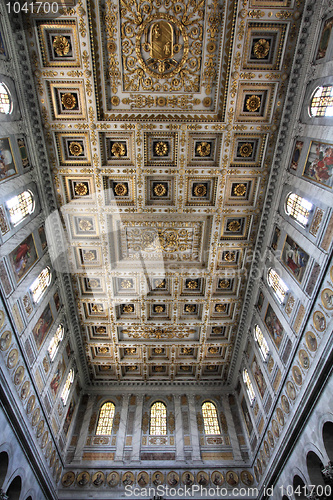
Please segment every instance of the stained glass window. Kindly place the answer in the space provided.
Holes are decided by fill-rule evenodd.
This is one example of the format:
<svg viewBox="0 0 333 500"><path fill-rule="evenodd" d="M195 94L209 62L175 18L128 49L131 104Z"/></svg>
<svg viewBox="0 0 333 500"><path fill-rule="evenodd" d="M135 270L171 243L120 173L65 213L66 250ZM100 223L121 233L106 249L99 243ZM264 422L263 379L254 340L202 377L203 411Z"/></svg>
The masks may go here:
<svg viewBox="0 0 333 500"><path fill-rule="evenodd" d="M71 369L68 374L64 387L61 394L61 398L63 402L64 405L66 405L68 398L70 392L71 386L74 380L74 371L75 370Z"/></svg>
<svg viewBox="0 0 333 500"><path fill-rule="evenodd" d="M30 291L31 291L34 303L38 303L40 300L43 294L50 283L51 281L51 276L50 269L49 267L45 267L34 281L30 287Z"/></svg>
<svg viewBox="0 0 333 500"><path fill-rule="evenodd" d="M217 413L215 405L211 402L206 402L202 404L202 412L204 424L204 430L206 435L218 435L220 434L220 430L218 420Z"/></svg>
<svg viewBox="0 0 333 500"><path fill-rule="evenodd" d="M50 343L48 350L50 357L51 361L53 361L56 355L59 346L64 336L64 328L62 324L60 324L57 329Z"/></svg>
<svg viewBox="0 0 333 500"><path fill-rule="evenodd" d="M317 88L311 100L310 111L312 117L333 117L333 85L327 85L323 86Z"/></svg>
<svg viewBox="0 0 333 500"><path fill-rule="evenodd" d="M244 369L243 372L243 380L246 386L251 405L252 404L255 398L255 395L252 383L249 376L247 369Z"/></svg>
<svg viewBox="0 0 333 500"><path fill-rule="evenodd" d="M115 405L111 402L107 402L102 405L102 406L100 410L97 428L96 433L96 435L111 435L113 423L113 420L115 412Z"/></svg>
<svg viewBox="0 0 333 500"><path fill-rule="evenodd" d="M254 337L256 341L257 342L262 356L265 362L269 353L269 348L266 340L259 326L255 325L254 333Z"/></svg>
<svg viewBox="0 0 333 500"><path fill-rule="evenodd" d="M162 402L156 402L151 406L150 417L150 435L167 435L166 424L166 405Z"/></svg>
<svg viewBox="0 0 333 500"><path fill-rule="evenodd" d="M288 288L286 284L284 282L280 277L276 271L271 268L272 269L269 269L267 277L268 283L271 286L275 293L280 303L284 301Z"/></svg>
<svg viewBox="0 0 333 500"><path fill-rule="evenodd" d="M4 83L0 83L0 113L7 114L11 113L11 104L12 102L9 91Z"/></svg>
<svg viewBox="0 0 333 500"><path fill-rule="evenodd" d="M10 219L13 225L15 226L18 224L26 217L34 211L34 202L32 193L29 191L23 191L23 192L7 201L6 204L9 211Z"/></svg>
<svg viewBox="0 0 333 500"><path fill-rule="evenodd" d="M294 193L288 195L286 202L286 213L293 218L303 226L305 227L308 222L311 210L313 206L310 202Z"/></svg>

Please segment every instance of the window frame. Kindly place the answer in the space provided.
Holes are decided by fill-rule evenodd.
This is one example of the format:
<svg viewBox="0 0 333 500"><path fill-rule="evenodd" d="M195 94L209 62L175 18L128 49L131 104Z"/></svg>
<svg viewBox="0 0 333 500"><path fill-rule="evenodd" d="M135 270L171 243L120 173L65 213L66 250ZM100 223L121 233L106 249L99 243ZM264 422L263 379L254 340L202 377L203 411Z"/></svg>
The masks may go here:
<svg viewBox="0 0 333 500"><path fill-rule="evenodd" d="M333 118L333 84L329 83L325 83L327 84L317 85L316 87L312 93L310 98L310 102L308 108L308 113L310 118L313 119L329 119ZM321 89L328 88L326 87L331 87L330 93L331 93L330 97L332 101L332 105L330 106L326 106L325 111L329 108L332 108L332 114L330 115L325 115L312 114L313 102L315 98L315 94ZM319 109L324 106L319 105L318 107ZM318 98L320 99L323 97L321 96ZM322 98L325 99L325 97Z"/></svg>
<svg viewBox="0 0 333 500"><path fill-rule="evenodd" d="M247 368L243 368L242 374L242 378L245 385L248 397L250 402L250 406L252 407L254 402L256 398L256 393L255 395L254 387L250 378ZM246 381L245 378L245 372L247 374Z"/></svg>
<svg viewBox="0 0 333 500"><path fill-rule="evenodd" d="M203 420L204 426L204 432L205 436L221 436L221 428L218 416L217 406L213 401L209 400L205 400L201 405L201 412ZM218 432L215 432L211 433L206 432L206 424L205 422L207 418L216 418L216 425L218 429ZM215 411L215 417L212 417L204 416L203 407L207 404L212 404ZM207 427L211 427L211 426L208 421L207 426Z"/></svg>
<svg viewBox="0 0 333 500"><path fill-rule="evenodd" d="M29 290L34 305L36 305L41 301L47 290L51 284L52 280L52 272L49 266L45 266L42 270L34 280L32 284L30 285ZM39 283L37 283L39 279L44 271L48 272L48 281L44 288L41 291L38 297L36 298L35 299L34 294L38 289ZM33 291L32 289L35 283L36 283L35 289Z"/></svg>
<svg viewBox="0 0 333 500"><path fill-rule="evenodd" d="M111 436L112 434L114 421L116 410L116 406L114 402L110 400L107 400L102 403L99 410L96 428L95 431L95 435L98 436ZM106 433L97 432L100 424L100 419L104 417L100 416L104 406L108 405L109 404L113 405L112 406L111 411L113 410L112 419L111 421L110 432ZM106 417L104 418L106 418L110 419L110 416ZM100 426L103 427L105 426Z"/></svg>
<svg viewBox="0 0 333 500"><path fill-rule="evenodd" d="M302 196L292 191L290 191L286 196L285 200L284 207L285 214L298 224L303 228L305 229L309 226L312 214L314 210L314 206L313 203L312 203ZM305 210L307 210L308 214L307 220L304 224L292 214L294 207L290 208L290 213L288 213L288 202L289 198L294 195L297 199L294 205L298 204L298 199L302 200L312 206L308 210L305 206L301 207Z"/></svg>
<svg viewBox="0 0 333 500"><path fill-rule="evenodd" d="M60 397L63 403L63 406L66 406L71 389L72 386L75 378L75 373L73 368L71 368L67 375L65 383L61 393Z"/></svg>
<svg viewBox="0 0 333 500"><path fill-rule="evenodd" d="M274 295L280 304L284 304L288 295L289 291L289 289L287 285L278 273L271 266L267 271L267 282L271 290L273 291ZM271 273L275 273L275 274L280 282L276 285L276 288L274 288L273 284L276 283L270 275ZM282 289L284 293L280 292L281 296L279 294L279 288L281 288ZM272 285L270 281L272 281Z"/></svg>
<svg viewBox="0 0 333 500"><path fill-rule="evenodd" d="M260 326L256 323L254 327L254 339L258 347L263 360L266 363L268 360L270 354L270 350L266 339ZM259 329L261 337L262 337L264 345L265 343L267 349L266 354L264 354L263 350L260 344L258 336L257 329Z"/></svg>
<svg viewBox="0 0 333 500"><path fill-rule="evenodd" d="M167 406L163 401L159 400L157 400L152 403L150 407L149 420L149 436L165 436L168 434L167 423ZM161 425L161 427L165 427L165 432L159 433L155 433L157 432L152 433L152 413L153 407L157 404L162 404L164 408L165 412L165 415L161 415L164 420L164 424ZM153 418L156 420L156 417Z"/></svg>
<svg viewBox="0 0 333 500"><path fill-rule="evenodd" d="M34 213L36 208L36 203L35 196L31 189L24 189L24 190L16 194L7 200L5 202L6 210L7 210L10 223L14 229L15 228L18 227L21 223ZM23 200L19 200L19 197L23 195L24 193L28 193L30 196L32 201L30 209L27 212L22 218L16 221L12 220L12 216L11 211L15 210L16 208L14 207L18 207L17 210L19 210L19 206L22 201L23 204ZM16 205L10 206L8 204L16 199L17 199L17 201Z"/></svg>
<svg viewBox="0 0 333 500"><path fill-rule="evenodd" d="M63 325L64 324L60 323L57 328L49 344L49 346L47 350L50 358L51 362L53 362L56 356L59 349L61 343L64 337L65 330ZM59 329L61 331L60 340L58 334L58 342L54 350L54 354L51 354L50 350L52 349L51 346L55 341L55 338L57 335Z"/></svg>

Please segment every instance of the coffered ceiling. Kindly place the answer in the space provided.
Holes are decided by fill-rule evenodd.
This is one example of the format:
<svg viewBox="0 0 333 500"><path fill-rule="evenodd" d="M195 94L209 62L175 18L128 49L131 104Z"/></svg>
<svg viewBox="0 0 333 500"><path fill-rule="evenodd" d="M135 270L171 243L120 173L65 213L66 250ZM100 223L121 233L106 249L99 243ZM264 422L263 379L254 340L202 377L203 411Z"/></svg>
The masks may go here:
<svg viewBox="0 0 333 500"><path fill-rule="evenodd" d="M302 2L290 0L245 0L241 2L214 0L119 0L69 0L56 16L32 15L26 27L53 176L68 246L67 251L71 269L87 363L92 381L227 381L228 374L263 202L298 30Z"/></svg>

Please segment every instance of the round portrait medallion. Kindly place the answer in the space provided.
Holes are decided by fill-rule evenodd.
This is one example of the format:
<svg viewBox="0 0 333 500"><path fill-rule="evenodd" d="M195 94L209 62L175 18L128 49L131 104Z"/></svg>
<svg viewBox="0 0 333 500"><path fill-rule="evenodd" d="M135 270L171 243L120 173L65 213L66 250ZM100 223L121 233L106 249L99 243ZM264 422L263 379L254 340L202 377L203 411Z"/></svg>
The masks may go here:
<svg viewBox="0 0 333 500"><path fill-rule="evenodd" d="M313 317L313 322L315 327L317 331L322 332L324 332L326 328L326 320L322 312L317 310L317 311L314 312Z"/></svg>
<svg viewBox="0 0 333 500"><path fill-rule="evenodd" d="M16 365L18 361L18 350L16 349L12 349L9 353L7 359L7 367L10 369L14 368Z"/></svg>
<svg viewBox="0 0 333 500"><path fill-rule="evenodd" d="M128 471L124 473L122 477L122 483L125 485L123 486L132 485L134 482L134 474L132 472Z"/></svg>
<svg viewBox="0 0 333 500"><path fill-rule="evenodd" d="M208 474L204 471L200 471L197 473L196 480L197 484L201 486L207 486L209 482L209 478Z"/></svg>
<svg viewBox="0 0 333 500"><path fill-rule="evenodd" d="M22 386L20 394L21 399L24 400L26 399L29 394L30 390L30 381L28 380L26 380Z"/></svg>
<svg viewBox="0 0 333 500"><path fill-rule="evenodd" d="M107 483L108 483L110 487L114 487L118 485L120 480L120 477L118 473L119 472L113 471L107 476Z"/></svg>
<svg viewBox="0 0 333 500"><path fill-rule="evenodd" d="M249 471L245 470L241 472L240 476L241 480L246 486L250 486L253 484L254 480L253 476Z"/></svg>
<svg viewBox="0 0 333 500"><path fill-rule="evenodd" d="M310 360L307 352L305 349L301 349L298 355L301 366L305 369L308 369L310 365Z"/></svg>
<svg viewBox="0 0 333 500"><path fill-rule="evenodd" d="M152 484L155 486L159 486L159 485L164 483L164 475L163 473L159 471L155 471L152 476Z"/></svg>
<svg viewBox="0 0 333 500"><path fill-rule="evenodd" d="M0 350L2 351L6 351L9 347L11 343L12 337L11 331L7 330L3 332L0 338Z"/></svg>
<svg viewBox="0 0 333 500"><path fill-rule="evenodd" d="M142 487L142 488L147 486L149 482L149 476L147 472L143 471L141 471L137 476L137 482L140 487Z"/></svg>
<svg viewBox="0 0 333 500"><path fill-rule="evenodd" d="M296 384L300 386L301 384L302 386L302 375L301 371L299 367L295 365L295 366L292 367L292 372L293 378Z"/></svg>
<svg viewBox="0 0 333 500"><path fill-rule="evenodd" d="M231 486L235 486L238 484L239 480L238 475L236 472L232 471L228 471L226 474L226 482Z"/></svg>
<svg viewBox="0 0 333 500"><path fill-rule="evenodd" d="M194 482L194 477L192 473L188 471L185 471L182 475L182 483L186 486L192 486Z"/></svg>
<svg viewBox="0 0 333 500"><path fill-rule="evenodd" d="M90 479L90 474L86 471L84 471L78 474L76 482L77 482L78 486L82 486L81 487L85 486L89 483Z"/></svg>
<svg viewBox="0 0 333 500"><path fill-rule="evenodd" d="M71 486L73 484L75 477L75 476L74 472L70 471L68 471L63 475L62 480L61 482L62 486L67 487Z"/></svg>
<svg viewBox="0 0 333 500"><path fill-rule="evenodd" d="M167 476L167 483L172 487L174 487L178 485L179 483L179 475L174 471L170 471Z"/></svg>
<svg viewBox="0 0 333 500"><path fill-rule="evenodd" d="M224 482L224 478L223 474L219 471L216 471L215 469L211 475L211 481L215 486L219 486L223 484Z"/></svg>
<svg viewBox="0 0 333 500"><path fill-rule="evenodd" d="M289 402L286 396L284 395L282 395L281 400L281 404L282 408L285 413L289 414L290 410L290 407Z"/></svg>
<svg viewBox="0 0 333 500"><path fill-rule="evenodd" d="M321 296L321 300L323 305L326 309L331 310L333 309L333 290L329 289L330 288L326 288L322 291Z"/></svg>
<svg viewBox="0 0 333 500"><path fill-rule="evenodd" d="M305 336L306 345L311 352L315 352L317 349L317 339L314 333L310 331L308 331Z"/></svg>
<svg viewBox="0 0 333 500"><path fill-rule="evenodd" d="M98 471L94 473L92 477L92 484L97 487L99 487L104 483L105 477L103 472L102 471Z"/></svg>

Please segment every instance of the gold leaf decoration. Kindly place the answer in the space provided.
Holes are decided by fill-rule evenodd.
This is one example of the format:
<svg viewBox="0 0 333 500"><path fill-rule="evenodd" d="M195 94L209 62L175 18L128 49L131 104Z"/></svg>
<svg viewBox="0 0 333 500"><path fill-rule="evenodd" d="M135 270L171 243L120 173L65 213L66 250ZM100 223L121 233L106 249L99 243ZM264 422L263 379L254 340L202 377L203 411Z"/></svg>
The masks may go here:
<svg viewBox="0 0 333 500"><path fill-rule="evenodd" d="M234 262L236 260L236 256L235 252L226 252L226 254L224 256L224 260L228 262Z"/></svg>
<svg viewBox="0 0 333 500"><path fill-rule="evenodd" d="M219 286L218 284L219 288L220 288L224 289L229 287L230 285L230 280L226 279L223 279L219 281Z"/></svg>
<svg viewBox="0 0 333 500"><path fill-rule="evenodd" d="M241 225L239 221L232 221L228 223L227 228L228 230L232 232L236 232L240 230Z"/></svg>
<svg viewBox="0 0 333 500"><path fill-rule="evenodd" d="M246 101L246 108L249 112L253 112L257 111L260 107L261 103L261 99L259 96L253 95L249 97L248 97Z"/></svg>
<svg viewBox="0 0 333 500"><path fill-rule="evenodd" d="M83 150L83 148L81 144L77 142L71 142L69 145L69 150L72 156L78 156L82 154Z"/></svg>
<svg viewBox="0 0 333 500"><path fill-rule="evenodd" d="M194 313L196 309L196 306L192 304L187 304L185 307L185 311L190 313Z"/></svg>
<svg viewBox="0 0 333 500"><path fill-rule="evenodd" d="M188 282L187 281L186 288L190 289L194 289L198 288L198 282L194 280L192 280Z"/></svg>
<svg viewBox="0 0 333 500"><path fill-rule="evenodd" d="M208 156L210 155L211 147L210 143L205 142L201 142L197 147L197 153L201 156L203 157Z"/></svg>
<svg viewBox="0 0 333 500"><path fill-rule="evenodd" d="M118 158L123 156L126 154L126 150L123 144L118 143L114 143L112 146L111 151L114 156L118 157Z"/></svg>
<svg viewBox="0 0 333 500"><path fill-rule="evenodd" d="M236 196L244 196L246 194L247 188L245 184L239 184L234 187L233 191Z"/></svg>
<svg viewBox="0 0 333 500"><path fill-rule="evenodd" d="M240 148L239 152L242 157L247 157L251 156L252 152L253 152L253 148L251 144L249 143L244 143L246 144L242 144L242 145Z"/></svg>
<svg viewBox="0 0 333 500"><path fill-rule="evenodd" d="M71 93L64 93L61 98L61 102L65 108L70 110L71 109L75 108L77 104L77 100L75 96Z"/></svg>
<svg viewBox="0 0 333 500"><path fill-rule="evenodd" d="M154 305L154 312L159 314L164 312L164 307L160 305L156 305L155 307Z"/></svg>
<svg viewBox="0 0 333 500"><path fill-rule="evenodd" d="M62 36L56 36L53 41L53 47L57 56L62 57L66 56L69 53L70 49L70 43L66 37Z"/></svg>
<svg viewBox="0 0 333 500"><path fill-rule="evenodd" d="M155 145L154 149L155 153L159 156L165 156L168 152L168 147L167 143L163 142L159 142Z"/></svg>
<svg viewBox="0 0 333 500"><path fill-rule="evenodd" d="M216 304L215 309L215 311L219 313L226 312L227 306L227 304Z"/></svg>
<svg viewBox="0 0 333 500"><path fill-rule="evenodd" d="M80 219L79 224L79 229L83 231L88 231L92 229L92 223L88 220L84 219Z"/></svg>
<svg viewBox="0 0 333 500"><path fill-rule="evenodd" d="M154 188L154 190L153 190L155 195L161 197L159 196L164 196L166 193L167 192L165 186L161 184L157 184Z"/></svg>
<svg viewBox="0 0 333 500"><path fill-rule="evenodd" d="M132 288L133 285L131 281L129 280L123 279L120 284L121 288L124 289L128 289Z"/></svg>
<svg viewBox="0 0 333 500"><path fill-rule="evenodd" d="M79 183L75 185L75 189L74 189L76 194L80 196L84 196L88 193L88 189L86 185L83 183Z"/></svg>
<svg viewBox="0 0 333 500"><path fill-rule="evenodd" d="M207 187L203 184L199 184L195 186L193 192L196 197L204 197L207 193Z"/></svg>
<svg viewBox="0 0 333 500"><path fill-rule="evenodd" d="M129 314L127 313L132 313L134 312L134 308L133 305L129 304L127 304L122 306L123 313Z"/></svg>
<svg viewBox="0 0 333 500"><path fill-rule="evenodd" d="M127 186L123 183L118 183L120 184L116 184L114 188L114 191L117 196L126 196L128 191Z"/></svg>
<svg viewBox="0 0 333 500"><path fill-rule="evenodd" d="M269 52L270 46L270 45L268 41L264 39L260 39L260 40L256 42L254 46L253 51L256 57L256 58L261 59L266 58Z"/></svg>

